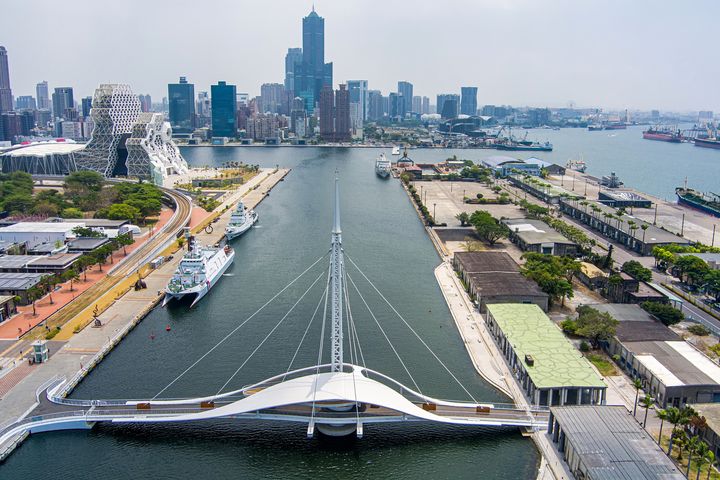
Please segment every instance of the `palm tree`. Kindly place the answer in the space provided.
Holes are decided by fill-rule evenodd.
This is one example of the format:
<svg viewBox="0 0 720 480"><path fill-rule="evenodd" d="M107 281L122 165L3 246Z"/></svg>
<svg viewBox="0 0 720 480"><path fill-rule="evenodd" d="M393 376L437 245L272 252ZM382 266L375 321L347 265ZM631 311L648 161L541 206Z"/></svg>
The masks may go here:
<svg viewBox="0 0 720 480"><path fill-rule="evenodd" d="M696 480L699 480L700 474L703 466L709 463L709 457L708 453L712 453L708 445L704 441L700 441L696 449L697 459L696 457L697 471Z"/></svg>
<svg viewBox="0 0 720 480"><path fill-rule="evenodd" d="M682 416L679 408L675 407L668 407L665 411L666 416L666 420L673 425L673 427L669 441L669 445L667 455L669 456L671 453L674 437L677 427L677 425L681 423Z"/></svg>
<svg viewBox="0 0 720 480"><path fill-rule="evenodd" d="M656 409L656 414L657 418L661 420L661 422L658 440L658 445L661 445L662 433L664 422L664 421L668 419L668 415L666 410L662 409L658 409L657 411Z"/></svg>
<svg viewBox="0 0 720 480"><path fill-rule="evenodd" d="M52 290L55 283L55 275L44 275L41 279L41 283L45 288L49 295L50 304L54 304L54 301L52 297Z"/></svg>
<svg viewBox="0 0 720 480"><path fill-rule="evenodd" d="M639 391L642 387L642 382L639 378L635 378L633 381L633 385L636 390L636 394L633 411L633 415L635 418L639 395Z"/></svg>
<svg viewBox="0 0 720 480"><path fill-rule="evenodd" d="M673 425L668 452L668 455L671 455L672 449L674 443L683 443L681 442L675 442L675 437L681 434L686 436L684 430L678 430L678 425L684 426L689 423L691 416L695 414L695 410L688 406L686 406L681 409L674 407L670 407L667 409L668 417L668 421ZM681 458L682 453L682 449L681 449L679 458ZM683 448L680 445L679 448Z"/></svg>
<svg viewBox="0 0 720 480"><path fill-rule="evenodd" d="M37 316L35 301L42 296L43 290L36 285L31 287L26 290L26 294L29 300L31 301L33 310L33 316Z"/></svg>
<svg viewBox="0 0 720 480"><path fill-rule="evenodd" d="M645 412L643 424L642 424L647 430L647 418L649 409L654 403L654 399L648 395L645 395L641 401L642 406L645 408Z"/></svg>
<svg viewBox="0 0 720 480"><path fill-rule="evenodd" d="M706 453L704 457L706 462L708 463L708 469L707 480L711 479L710 478L711 473L713 469L716 459L715 455L713 451L709 449Z"/></svg>
<svg viewBox="0 0 720 480"><path fill-rule="evenodd" d="M686 477L690 478L689 477L692 460L693 454L698 450L700 443L702 443L698 436L693 436L688 439L686 443L686 447L688 454L688 463L686 473Z"/></svg>
<svg viewBox="0 0 720 480"><path fill-rule="evenodd" d="M643 238L642 240L644 244L645 242L645 237L646 231L649 227L649 225L645 224L644 224L640 227L643 231Z"/></svg>

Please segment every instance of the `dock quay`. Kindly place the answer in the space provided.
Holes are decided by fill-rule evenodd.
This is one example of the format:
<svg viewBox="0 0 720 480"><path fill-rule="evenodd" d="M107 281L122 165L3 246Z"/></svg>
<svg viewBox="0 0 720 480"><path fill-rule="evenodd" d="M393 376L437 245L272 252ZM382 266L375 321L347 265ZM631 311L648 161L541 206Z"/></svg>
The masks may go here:
<svg viewBox="0 0 720 480"><path fill-rule="evenodd" d="M29 368L29 373L5 391L0 388L0 429L32 414L39 404L39 397L52 380L61 377L70 379L63 393L68 395L75 386L117 346L122 340L162 299L162 292L181 259L181 255L174 255L173 259L161 265L146 276L147 289L137 291L130 289L119 298L115 298L98 317L102 325L98 328L82 328L78 333L69 336L66 342L50 342L51 356L49 362L29 367L24 363L15 368ZM224 227L229 218L232 204L241 198L248 208L255 208L290 171L289 169L262 169L257 176L225 197L222 204L210 215L192 229L201 243L217 243L224 235ZM7 457L24 439L16 437L0 447L0 461ZM158 254L167 255L178 248L174 243ZM211 233L205 233L205 227L214 221Z"/></svg>

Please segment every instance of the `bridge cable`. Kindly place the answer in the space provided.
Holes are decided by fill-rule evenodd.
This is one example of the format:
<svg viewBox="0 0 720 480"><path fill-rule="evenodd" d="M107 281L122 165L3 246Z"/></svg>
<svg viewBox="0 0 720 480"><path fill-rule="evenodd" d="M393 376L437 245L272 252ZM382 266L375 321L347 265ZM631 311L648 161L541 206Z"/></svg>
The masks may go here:
<svg viewBox="0 0 720 480"><path fill-rule="evenodd" d="M351 362L355 365L359 362L357 348L359 341L354 330L354 321L352 316L352 312L350 308L350 304L347 286L347 274L345 269L343 269L343 293L345 298L345 302L347 317L348 332L349 338L351 357ZM352 375L354 398L355 402L356 424L360 426L359 407L356 380L356 372L353 366Z"/></svg>
<svg viewBox="0 0 720 480"><path fill-rule="evenodd" d="M357 331L355 322L352 313L352 309L350 308L349 293L347 277L347 273L344 269L344 281L343 283L345 300L347 308L349 323L349 333L354 340L355 348L356 348L355 355L356 362L360 358L363 367L367 367ZM359 351L359 357L357 356Z"/></svg>
<svg viewBox="0 0 720 480"><path fill-rule="evenodd" d="M405 325L432 355L448 373L470 398L476 403L479 403L474 397L445 364L412 327L408 322L396 309L359 267L352 258L346 256L359 272L385 302L401 320Z"/></svg>
<svg viewBox="0 0 720 480"><path fill-rule="evenodd" d="M403 368L414 385L417 391L422 394L422 391L399 354L382 327L380 323L373 312L370 308L367 302L363 296L360 292L352 277L348 273L348 278L358 294L360 298L365 306L386 340L395 354Z"/></svg>
<svg viewBox="0 0 720 480"><path fill-rule="evenodd" d="M235 328L180 374L154 396L151 398L154 400L199 363L229 338L267 306L298 280L303 276L319 262L328 255L329 251L328 251L279 291L257 310Z"/></svg>
<svg viewBox="0 0 720 480"><path fill-rule="evenodd" d="M321 333L316 366L316 374L313 381L313 398L312 402L310 422L313 422L314 418L316 401L317 385L318 378L322 357L327 316L329 295L326 293L323 312ZM332 265L328 268L328 276L326 288L326 292L329 290L330 284L330 276Z"/></svg>
<svg viewBox="0 0 720 480"><path fill-rule="evenodd" d="M314 321L321 305L324 299L328 294L329 290L329 283L327 283L324 291L321 295L317 305L304 332L291 360L289 364L285 374L283 377L282 381L285 381L286 376L290 371L308 333L310 328Z"/></svg>
<svg viewBox="0 0 720 480"><path fill-rule="evenodd" d="M295 302L287 312L283 316L243 362L217 392L216 395L219 395L222 391L234 378L240 371L250 360L254 355L273 334L293 311L298 304L303 300L308 293L317 283L323 276L325 272L321 272L318 276L299 298Z"/></svg>

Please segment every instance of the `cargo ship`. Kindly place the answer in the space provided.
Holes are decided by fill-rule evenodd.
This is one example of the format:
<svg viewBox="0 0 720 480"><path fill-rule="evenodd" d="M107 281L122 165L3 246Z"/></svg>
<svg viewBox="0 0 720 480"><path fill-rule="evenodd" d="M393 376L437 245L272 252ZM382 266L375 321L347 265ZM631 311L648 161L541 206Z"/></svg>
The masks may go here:
<svg viewBox="0 0 720 480"><path fill-rule="evenodd" d="M643 139L662 141L674 143L678 143L682 142L683 138L679 130L674 130L666 129L658 127L652 127L647 130L643 132Z"/></svg>
<svg viewBox="0 0 720 480"><path fill-rule="evenodd" d="M715 216L720 217L720 195L713 193L704 193L685 187L676 188L676 194L678 197L678 203L687 206L698 209L704 212Z"/></svg>
<svg viewBox="0 0 720 480"><path fill-rule="evenodd" d="M720 139L716 137L717 138L696 138L694 142L695 146L701 147L708 148L720 149Z"/></svg>

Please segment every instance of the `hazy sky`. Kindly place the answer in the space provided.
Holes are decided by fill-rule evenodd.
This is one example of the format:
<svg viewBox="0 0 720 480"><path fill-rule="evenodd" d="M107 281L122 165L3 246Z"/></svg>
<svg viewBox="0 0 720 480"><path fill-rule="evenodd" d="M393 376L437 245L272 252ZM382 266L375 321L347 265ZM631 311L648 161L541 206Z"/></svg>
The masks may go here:
<svg viewBox="0 0 720 480"><path fill-rule="evenodd" d="M429 95L433 104L437 93L458 92L462 85L479 86L478 103L544 106L598 106L609 108L688 110L709 109L720 112L718 45L720 1L634 0L315 0L315 8L325 19L326 61L334 61L334 83L352 79L368 79L370 88L394 92L398 79L413 82L416 95ZM284 57L288 47L301 47L301 18L311 10L312 1L298 0L1 0L0 44L8 48L13 95L35 95L35 83L48 79L50 86L74 86L77 98L91 94L98 83L130 83L135 93L150 93L156 102L168 94L166 85L184 75L195 84L196 94L221 79L237 85L239 90L259 95L260 83L284 81Z"/></svg>

